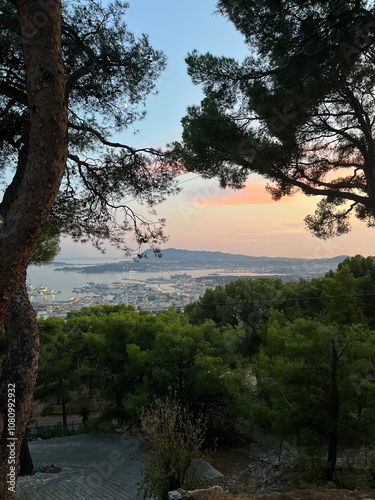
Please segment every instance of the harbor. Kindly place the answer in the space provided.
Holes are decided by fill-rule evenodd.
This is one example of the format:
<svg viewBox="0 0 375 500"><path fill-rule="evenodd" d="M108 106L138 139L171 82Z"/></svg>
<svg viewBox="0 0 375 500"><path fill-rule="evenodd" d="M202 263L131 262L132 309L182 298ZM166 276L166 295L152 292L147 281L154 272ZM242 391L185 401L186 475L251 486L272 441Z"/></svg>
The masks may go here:
<svg viewBox="0 0 375 500"><path fill-rule="evenodd" d="M322 275L336 265L336 261L343 258L320 260L254 258L245 256L233 256L228 253L227 260L222 257L226 254L205 252L193 252L171 249L165 251L162 259L147 258L137 261L130 259L126 261L121 260L92 262L87 260L64 262L60 261L44 266L30 266L28 270L28 291L33 306L39 316L57 315L65 317L69 311L91 306L117 304L122 303L133 306L136 310L144 310L155 312L173 307L183 309L190 303L199 299L205 291L241 278L253 279L262 277L279 278L285 281L301 276L305 277Z"/></svg>
<svg viewBox="0 0 375 500"><path fill-rule="evenodd" d="M197 300L207 287L204 283L197 283L191 275L185 275L171 277L150 277L145 279L125 278L107 283L88 282L80 286L72 286L70 299L64 300L58 300L49 288L41 287L29 287L29 295L34 308L39 317L52 315L65 316L69 311L91 306L122 303L133 306L138 310L147 310L152 312L173 307L183 308L193 300Z"/></svg>
<svg viewBox="0 0 375 500"><path fill-rule="evenodd" d="M130 278L129 273L105 274L98 274L94 276L98 281L84 281L85 275L70 272L62 273L51 273L55 280L60 279L66 274L70 275L72 282L62 289L62 291L56 290L62 285L55 283L55 288L45 287L41 285L36 287L29 285L28 290L31 301L38 317L58 316L65 317L69 311L76 310L85 307L123 303L132 306L137 310L146 310L155 313L172 307L183 308L188 304L199 299L204 293L207 288L213 288L219 284L231 281L240 277L237 273L230 274L224 270L214 270L209 275L206 270L173 273L132 273ZM38 277L42 277L40 272Z"/></svg>
<svg viewBox="0 0 375 500"><path fill-rule="evenodd" d="M44 287L41 285L37 287L35 287L31 285L27 285L27 289L29 297L46 297L50 296L53 298L57 295L61 294L61 291L53 289L49 289L48 287Z"/></svg>

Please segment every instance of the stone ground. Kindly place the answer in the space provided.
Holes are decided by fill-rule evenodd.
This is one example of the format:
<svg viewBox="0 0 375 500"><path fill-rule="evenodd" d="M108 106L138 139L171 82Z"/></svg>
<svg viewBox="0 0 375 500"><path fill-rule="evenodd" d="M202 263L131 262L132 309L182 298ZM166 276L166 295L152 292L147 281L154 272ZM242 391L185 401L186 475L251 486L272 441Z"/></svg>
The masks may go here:
<svg viewBox="0 0 375 500"><path fill-rule="evenodd" d="M46 440L30 441L29 446L33 459L35 469L40 470L52 465L56 466L55 472L38 472L32 476L19 478L17 485L17 498L24 500L132 500L140 497L137 493L138 484L141 478L142 456L147 450L147 445L135 437L123 435L103 434L81 435Z"/></svg>
<svg viewBox="0 0 375 500"><path fill-rule="evenodd" d="M94 434L35 441L29 443L35 466L38 471L51 469L51 472L38 472L32 476L19 478L17 489L17 500L137 500L141 498L137 490L141 479L142 457L148 450L147 444L136 437L123 434ZM220 484L224 489L237 495L233 496L218 492L202 493L191 496L192 500L368 500L375 500L375 490L352 491L336 488L332 483L323 488L315 488L302 483L297 491L301 472L300 468L295 469L293 456L285 445L281 453L280 442L267 443L260 432L252 432L253 440L250 446L238 449L229 447L212 454L208 459L213 466L224 473L224 477L204 461L202 465L207 480L202 482L202 487Z"/></svg>
<svg viewBox="0 0 375 500"><path fill-rule="evenodd" d="M24 500L133 500L142 498L137 492L138 485L141 480L142 457L148 450L147 444L136 437L121 434L84 434L69 437L32 441L28 443L34 463L34 468L38 471L33 476L19 477L17 484L17 499ZM191 477L195 480L208 480L222 475L203 460L197 460L192 463L190 471Z"/></svg>

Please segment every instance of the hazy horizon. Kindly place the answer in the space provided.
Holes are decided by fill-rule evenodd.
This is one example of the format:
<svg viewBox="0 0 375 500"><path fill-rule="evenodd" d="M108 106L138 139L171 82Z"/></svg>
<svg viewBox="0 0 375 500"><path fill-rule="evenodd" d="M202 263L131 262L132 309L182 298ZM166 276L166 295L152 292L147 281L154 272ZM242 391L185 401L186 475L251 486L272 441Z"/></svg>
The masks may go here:
<svg viewBox="0 0 375 500"><path fill-rule="evenodd" d="M52 263L65 260L76 261L110 261L133 260L134 256L103 254L97 251L97 255L87 255L87 244L82 245L85 250L85 255L78 255L77 253L71 254L58 254ZM191 249L171 247L161 248L161 252L169 250L188 251L197 252L220 253L233 255L237 255L260 258L272 258L276 259L278 258L282 259L286 258L307 259L322 259L339 257L344 256L348 256L350 257L356 255L342 254L337 254L328 256L316 257L301 257L283 256L279 255L275 256L263 255L257 255L245 253L233 252L227 252L219 250L197 249Z"/></svg>

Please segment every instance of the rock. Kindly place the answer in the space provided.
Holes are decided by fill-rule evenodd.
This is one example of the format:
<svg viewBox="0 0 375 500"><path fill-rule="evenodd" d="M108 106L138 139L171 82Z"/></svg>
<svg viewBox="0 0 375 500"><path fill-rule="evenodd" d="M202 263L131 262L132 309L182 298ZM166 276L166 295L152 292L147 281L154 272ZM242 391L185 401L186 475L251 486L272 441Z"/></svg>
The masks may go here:
<svg viewBox="0 0 375 500"><path fill-rule="evenodd" d="M171 500L177 500L182 498L182 494L179 491L176 490L168 492L168 499Z"/></svg>
<svg viewBox="0 0 375 500"><path fill-rule="evenodd" d="M221 486L217 486L217 485L209 488L203 489L190 490L185 492L182 496L183 499L185 497L189 499L195 497L193 496L198 495L201 493L216 491L218 491L222 493L224 492L224 490Z"/></svg>
<svg viewBox="0 0 375 500"><path fill-rule="evenodd" d="M328 483L324 484L324 488L331 489L337 489L337 485L333 482L326 482Z"/></svg>
<svg viewBox="0 0 375 500"><path fill-rule="evenodd" d="M46 466L40 469L40 472L45 473L57 473L61 472L61 468L53 464Z"/></svg>
<svg viewBox="0 0 375 500"><path fill-rule="evenodd" d="M201 459L193 459L191 463L187 472L187 481L190 482L199 481L203 481L220 477L223 477L223 474L210 465L209 463Z"/></svg>

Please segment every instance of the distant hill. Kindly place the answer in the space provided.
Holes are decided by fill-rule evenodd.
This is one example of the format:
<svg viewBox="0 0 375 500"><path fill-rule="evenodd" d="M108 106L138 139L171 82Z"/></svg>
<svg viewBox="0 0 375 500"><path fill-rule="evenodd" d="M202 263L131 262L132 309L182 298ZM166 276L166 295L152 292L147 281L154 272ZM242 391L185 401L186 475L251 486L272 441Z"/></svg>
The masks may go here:
<svg viewBox="0 0 375 500"><path fill-rule="evenodd" d="M323 275L330 270L335 270L338 264L344 260L347 256L338 256L322 259L314 259L275 257L259 257L211 251L197 251L169 248L162 251L161 258L156 258L152 250L146 251L144 258L127 261L104 263L89 265L62 265L56 267L55 271L74 271L83 273L150 272L162 271L169 272L206 269L207 271L217 269L222 271L255 273L261 275L280 275L292 277L311 277Z"/></svg>
<svg viewBox="0 0 375 500"><path fill-rule="evenodd" d="M252 263L267 262L294 263L317 262L322 263L338 264L348 257L344 255L328 258L318 259L278 257L256 256L251 256L240 254L236 254L212 251L199 251L169 248L162 251L162 260L167 261L206 262L215 261L230 262L237 261ZM146 251L147 257L152 258L153 254L152 250Z"/></svg>

